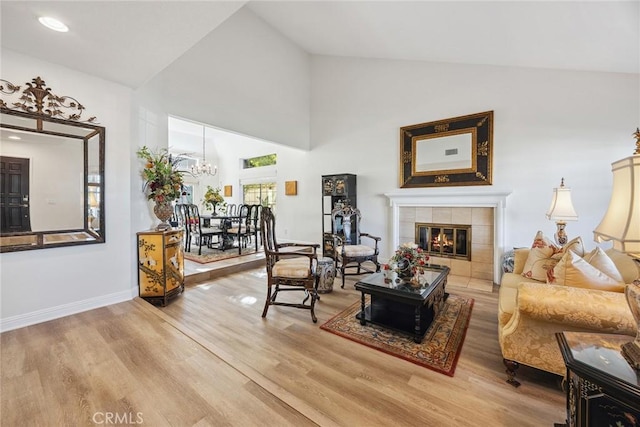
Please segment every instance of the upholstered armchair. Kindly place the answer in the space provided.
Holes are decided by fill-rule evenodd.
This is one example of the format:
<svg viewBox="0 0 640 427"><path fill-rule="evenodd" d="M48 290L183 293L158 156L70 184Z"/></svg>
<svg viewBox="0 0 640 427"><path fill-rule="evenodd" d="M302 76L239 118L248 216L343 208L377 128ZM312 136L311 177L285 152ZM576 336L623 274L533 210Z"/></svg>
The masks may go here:
<svg viewBox="0 0 640 427"><path fill-rule="evenodd" d="M379 252L378 244L382 238L365 233L360 232L359 226L360 226L361 215L359 210L348 205L343 206L333 209L331 214L335 232L333 236L334 238L334 257L336 265L336 271L340 272L342 279L341 287L344 288L346 275L359 275L365 273L380 272L380 264L377 259ZM363 243L362 238L366 238L368 244Z"/></svg>
<svg viewBox="0 0 640 427"><path fill-rule="evenodd" d="M543 282L544 277L538 276L536 281L535 267L530 270L531 253L539 248L516 249L513 272L504 273L500 284L498 316L499 341L507 375L507 382L517 387L521 384L515 379L517 367L521 364L563 376L567 373L554 333L565 331L624 334L629 335L631 341L636 334L636 325L623 293L624 286L640 276L638 268L630 257L614 250L602 251L597 249L590 253L585 253L583 258L574 253L567 253L554 265L549 264L547 259L538 259L539 266L546 263L543 268L553 284ZM598 278L598 272L588 270L596 279L581 275L580 268L589 269L584 263L594 263L595 256L603 258L602 252L612 261L620 275L617 286ZM571 284L558 284L560 274L565 278L574 278L578 281ZM610 284L598 287L598 280Z"/></svg>

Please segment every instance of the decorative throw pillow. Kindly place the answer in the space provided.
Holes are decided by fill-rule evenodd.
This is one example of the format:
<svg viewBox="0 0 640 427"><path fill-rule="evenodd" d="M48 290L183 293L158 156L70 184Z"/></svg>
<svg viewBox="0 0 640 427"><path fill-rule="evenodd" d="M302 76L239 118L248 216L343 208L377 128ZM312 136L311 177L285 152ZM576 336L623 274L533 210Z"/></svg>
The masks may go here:
<svg viewBox="0 0 640 427"><path fill-rule="evenodd" d="M546 237L542 231L538 231L535 237L522 273L524 277L543 282L547 280L547 276L550 270L552 270L565 253L571 251L580 256L584 256L584 246L581 237L577 237L568 242L564 247L557 247L550 239Z"/></svg>
<svg viewBox="0 0 640 427"><path fill-rule="evenodd" d="M552 270L559 260L552 257L556 252L556 247L533 247L529 252L522 274L524 277L542 282L546 281L547 271Z"/></svg>
<svg viewBox="0 0 640 427"><path fill-rule="evenodd" d="M567 251L561 259L553 269L549 270L547 281L551 284L568 286L617 292L623 292L625 287L624 283L617 281L590 264L587 261L571 251Z"/></svg>
<svg viewBox="0 0 640 427"><path fill-rule="evenodd" d="M602 272L616 281L620 283L625 283L622 275L613 261L600 247L596 247L593 251L584 256L584 258L588 263Z"/></svg>
<svg viewBox="0 0 640 427"><path fill-rule="evenodd" d="M584 257L585 255L584 245L581 237L576 237L567 243L563 246L561 251L557 254L556 254L559 260L564 255L568 251L572 251L581 257Z"/></svg>

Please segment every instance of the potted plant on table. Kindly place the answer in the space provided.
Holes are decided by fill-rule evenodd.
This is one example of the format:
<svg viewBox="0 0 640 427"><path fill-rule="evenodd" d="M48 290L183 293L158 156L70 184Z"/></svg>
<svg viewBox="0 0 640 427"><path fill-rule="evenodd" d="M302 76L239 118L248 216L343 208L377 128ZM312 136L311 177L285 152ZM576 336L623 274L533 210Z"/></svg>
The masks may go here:
<svg viewBox="0 0 640 427"><path fill-rule="evenodd" d="M172 158L167 149L162 149L153 153L148 147L144 146L137 151L137 156L145 162L142 172L142 176L145 181L143 189L147 195L147 199L155 201L154 210L154 214L159 218L161 222L156 228L158 230L164 230L172 228L168 221L173 214L173 209L172 202L180 197L182 191L183 181L183 177L181 172L177 168L178 158Z"/></svg>
<svg viewBox="0 0 640 427"><path fill-rule="evenodd" d="M226 203L221 193L221 189L217 188L215 189L208 185L203 200L203 207L206 209L210 209L213 211L213 215L217 214L216 210L218 206L222 208L226 207Z"/></svg>
<svg viewBox="0 0 640 427"><path fill-rule="evenodd" d="M389 261L389 268L397 273L399 278L410 282L416 274L422 274L429 258L429 256L415 243L409 242L400 245L393 256ZM388 269L386 265L384 269Z"/></svg>

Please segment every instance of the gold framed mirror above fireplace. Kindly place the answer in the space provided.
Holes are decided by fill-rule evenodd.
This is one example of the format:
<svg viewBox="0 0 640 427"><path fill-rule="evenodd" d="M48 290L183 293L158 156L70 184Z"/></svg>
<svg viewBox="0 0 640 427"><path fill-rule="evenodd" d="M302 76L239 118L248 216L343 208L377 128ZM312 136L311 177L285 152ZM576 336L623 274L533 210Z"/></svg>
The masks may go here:
<svg viewBox="0 0 640 427"><path fill-rule="evenodd" d="M480 113L402 127L400 129L400 188L483 185L492 185L493 110Z"/></svg>

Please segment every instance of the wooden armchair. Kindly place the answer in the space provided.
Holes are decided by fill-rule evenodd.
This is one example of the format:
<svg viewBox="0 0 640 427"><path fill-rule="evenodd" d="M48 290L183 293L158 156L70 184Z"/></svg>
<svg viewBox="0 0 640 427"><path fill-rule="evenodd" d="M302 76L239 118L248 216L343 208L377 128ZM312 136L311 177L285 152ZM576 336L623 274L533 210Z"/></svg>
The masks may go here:
<svg viewBox="0 0 640 427"><path fill-rule="evenodd" d="M364 273L380 272L380 264L377 258L379 254L379 249L378 245L382 238L365 233L361 233L359 230L361 215L359 210L348 205L333 209L331 214L334 227L334 258L336 266L336 271L340 272L342 279L341 287L344 288L346 275L360 275ZM372 246L360 243L362 237L369 239ZM363 266L363 262L373 264L373 266ZM348 268L351 272L346 272ZM375 266L375 270L371 269Z"/></svg>
<svg viewBox="0 0 640 427"><path fill-rule="evenodd" d="M266 317L270 305L279 305L310 310L313 323L318 322L314 310L315 304L320 298L317 292L318 277L315 273L317 262L317 249L321 246L317 244L302 244L292 243L278 244L275 235L275 218L270 208L264 207L261 213L261 224L260 229L261 237L264 247L267 275L267 295L262 317ZM304 298L301 303L296 303L276 301L278 294L287 291L304 291Z"/></svg>

